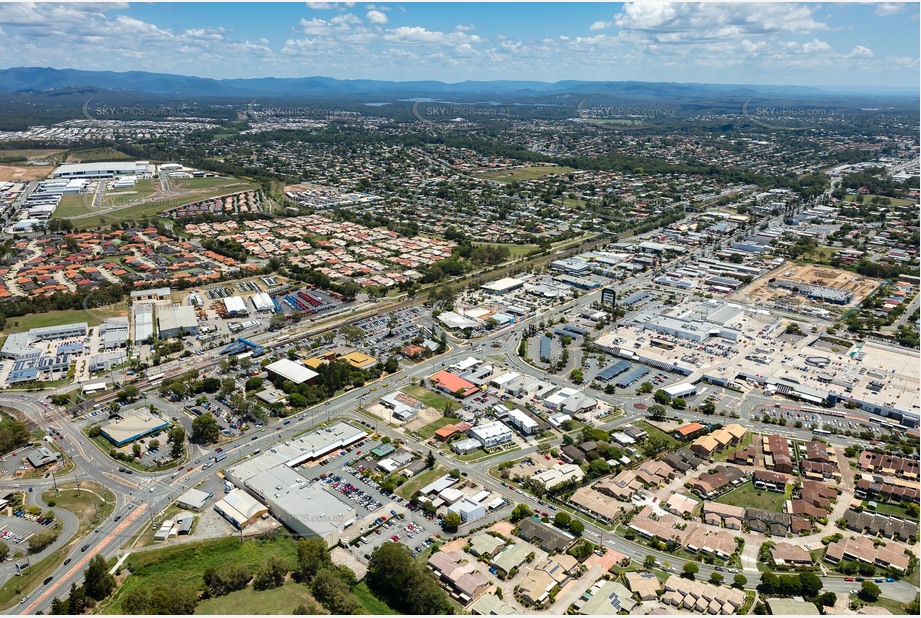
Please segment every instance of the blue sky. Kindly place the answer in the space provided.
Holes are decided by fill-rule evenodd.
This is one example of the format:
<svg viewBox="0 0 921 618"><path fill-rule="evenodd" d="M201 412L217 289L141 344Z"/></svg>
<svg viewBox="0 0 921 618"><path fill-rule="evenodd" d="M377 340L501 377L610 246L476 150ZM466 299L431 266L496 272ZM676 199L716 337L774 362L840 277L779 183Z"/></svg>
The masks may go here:
<svg viewBox="0 0 921 618"><path fill-rule="evenodd" d="M220 78L324 76L397 80L435 79L449 82L502 79L555 81L567 79L811 85L919 87L919 7L917 3L846 4L842 3L519 3L454 4L450 3L300 3L257 3L59 4L0 3L0 62L4 66L40 66L117 71L140 70Z"/></svg>

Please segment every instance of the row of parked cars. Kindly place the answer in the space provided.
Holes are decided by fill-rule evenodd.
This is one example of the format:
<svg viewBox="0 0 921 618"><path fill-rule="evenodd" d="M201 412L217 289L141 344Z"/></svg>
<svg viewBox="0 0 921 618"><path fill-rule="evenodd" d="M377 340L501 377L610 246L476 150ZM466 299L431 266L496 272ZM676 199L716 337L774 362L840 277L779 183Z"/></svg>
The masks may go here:
<svg viewBox="0 0 921 618"><path fill-rule="evenodd" d="M24 540L24 538L5 529L0 535L3 541L19 544Z"/></svg>
<svg viewBox="0 0 921 618"><path fill-rule="evenodd" d="M338 475L332 475L324 479L331 489L335 490L362 506L369 511L374 511L381 508L382 504L362 490L347 482L342 480Z"/></svg>
<svg viewBox="0 0 921 618"><path fill-rule="evenodd" d="M26 519L30 521L34 521L42 525L48 525L52 524L54 520L31 514L21 509L15 512L14 514L16 517L20 517Z"/></svg>

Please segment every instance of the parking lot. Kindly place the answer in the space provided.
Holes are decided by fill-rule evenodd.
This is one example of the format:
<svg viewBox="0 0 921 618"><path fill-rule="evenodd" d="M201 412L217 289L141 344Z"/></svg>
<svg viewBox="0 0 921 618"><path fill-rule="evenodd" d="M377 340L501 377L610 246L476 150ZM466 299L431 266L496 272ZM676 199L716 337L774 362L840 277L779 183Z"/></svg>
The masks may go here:
<svg viewBox="0 0 921 618"><path fill-rule="evenodd" d="M40 516L29 515L17 507L12 516L6 516L0 517L0 539L10 547L13 554L17 551L24 551L28 544L28 538L34 534L42 531L53 524L53 520L46 520ZM14 546L21 546L14 550ZM14 513L20 513L19 517Z"/></svg>
<svg viewBox="0 0 921 618"><path fill-rule="evenodd" d="M310 484L323 483L328 491L336 491L357 509L356 523L345 530L343 543L363 538L354 549L355 556L366 561L375 547L386 542L402 542L414 553L418 553L427 539L442 531L437 517L428 518L420 508L394 494L387 494L381 491L378 483L362 476L362 469L373 469L377 460L367 453L380 442L368 440L364 443L341 452L338 456L324 460L325 464L299 470Z"/></svg>
<svg viewBox="0 0 921 618"><path fill-rule="evenodd" d="M392 348L405 345L417 337L432 338L432 333L429 327L418 324L419 320L427 314L422 307L409 307L383 317L367 318L355 323L365 334L364 345L372 355L383 355Z"/></svg>

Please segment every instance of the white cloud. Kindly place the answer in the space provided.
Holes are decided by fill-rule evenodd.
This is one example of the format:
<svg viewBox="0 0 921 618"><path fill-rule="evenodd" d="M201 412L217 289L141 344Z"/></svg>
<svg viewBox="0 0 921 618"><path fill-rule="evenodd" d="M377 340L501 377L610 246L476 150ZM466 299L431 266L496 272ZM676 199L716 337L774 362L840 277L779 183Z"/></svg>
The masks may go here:
<svg viewBox="0 0 921 618"><path fill-rule="evenodd" d="M347 8L352 8L355 4L355 2L306 2L308 8L315 10L343 10Z"/></svg>
<svg viewBox="0 0 921 618"><path fill-rule="evenodd" d="M907 7L909 3L901 3L894 2L890 3L881 3L876 6L876 14L880 16L887 16L902 13Z"/></svg>
<svg viewBox="0 0 921 618"><path fill-rule="evenodd" d="M383 12L376 10L369 10L366 15L366 19L371 23L377 25L382 25L388 23L389 19Z"/></svg>
<svg viewBox="0 0 921 618"><path fill-rule="evenodd" d="M847 57L854 58L871 58L875 56L874 52L866 46L860 45L856 45Z"/></svg>
<svg viewBox="0 0 921 618"><path fill-rule="evenodd" d="M608 29L614 26L614 22L598 20L591 24L589 28L590 31L596 31L601 30Z"/></svg>

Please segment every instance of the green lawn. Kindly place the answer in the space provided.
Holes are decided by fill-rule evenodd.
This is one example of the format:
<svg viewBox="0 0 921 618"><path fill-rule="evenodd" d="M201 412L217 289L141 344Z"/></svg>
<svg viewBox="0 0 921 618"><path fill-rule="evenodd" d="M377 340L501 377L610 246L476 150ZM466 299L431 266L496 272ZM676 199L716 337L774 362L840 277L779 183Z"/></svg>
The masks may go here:
<svg viewBox="0 0 921 618"><path fill-rule="evenodd" d="M438 394L417 385L409 385L403 389L406 394L430 407L443 412L450 403L457 406L457 402Z"/></svg>
<svg viewBox="0 0 921 618"><path fill-rule="evenodd" d="M752 507L774 512L782 512L783 504L786 498L785 494L769 491L757 489L749 482L737 488L732 490L716 499L715 502L741 507Z"/></svg>
<svg viewBox="0 0 921 618"><path fill-rule="evenodd" d="M115 496L112 491L94 482L88 481L81 481L79 492L75 483L58 484L59 492L52 489L46 490L41 499L47 503L53 499L55 506L72 512L78 517L79 527L75 538L80 538L101 523L111 515L115 507Z"/></svg>
<svg viewBox="0 0 921 618"><path fill-rule="evenodd" d="M448 471L441 467L436 465L435 468L419 473L408 480L401 486L397 488L396 493L405 499L410 499L415 492L426 485L446 474Z"/></svg>
<svg viewBox="0 0 921 618"><path fill-rule="evenodd" d="M887 198L891 200L891 206L903 206L915 203L911 200L902 198ZM888 196L877 196L872 194L864 195L864 204L869 205L874 197L886 198ZM845 195L844 201L846 202L850 201L852 202L856 200L856 196L853 194Z"/></svg>
<svg viewBox="0 0 921 618"><path fill-rule="evenodd" d="M529 244L521 245L517 244L497 243L475 243L476 245L496 247L507 247L509 250L509 260L516 260L523 257L532 251L538 249L538 245Z"/></svg>
<svg viewBox="0 0 921 618"><path fill-rule="evenodd" d="M510 169L506 169L483 173L478 177L494 180L501 182L509 182L533 180L550 175L554 175L565 174L576 171L573 168L561 166L526 166Z"/></svg>
<svg viewBox="0 0 921 618"><path fill-rule="evenodd" d="M667 449L672 449L679 445L679 442L669 434L645 421L641 421L637 424L649 434L649 438L655 436L663 440L667 443Z"/></svg>
<svg viewBox="0 0 921 618"><path fill-rule="evenodd" d="M208 599L199 603L194 613L198 615L278 615L291 614L298 606L314 599L306 585L289 581L279 588L261 591L254 590L251 586L245 589L233 592L224 596Z"/></svg>
<svg viewBox="0 0 921 618"><path fill-rule="evenodd" d="M85 322L90 326L99 325L105 317L113 317L119 315L119 311L114 309L108 310L104 308L95 308L90 312L80 309L51 311L43 313L39 313L18 317L7 318L4 333L9 334L28 331L33 328L69 324L79 322Z"/></svg>
<svg viewBox="0 0 921 618"><path fill-rule="evenodd" d="M888 515L912 521L918 521L918 515L913 516L908 513L907 509L900 504L877 502L876 514ZM863 501L864 510L870 512L874 512L867 508L868 501Z"/></svg>
<svg viewBox="0 0 921 618"><path fill-rule="evenodd" d="M443 417L423 427L416 432L424 440L426 440L434 435L435 432L446 425L451 424L455 419Z"/></svg>
<svg viewBox="0 0 921 618"><path fill-rule="evenodd" d="M855 594L849 594L848 597L849 601L856 601L863 605L886 608L893 615L907 615L907 606L897 601L883 597L880 597L877 601L870 603L860 600L859 596ZM859 590L859 585L856 586Z"/></svg>
<svg viewBox="0 0 921 618"><path fill-rule="evenodd" d="M54 213L55 218L68 218L87 214L91 212L91 205L94 200L94 193L86 193L88 194L70 195L64 195Z"/></svg>
<svg viewBox="0 0 921 618"><path fill-rule="evenodd" d="M55 149L0 149L0 159L14 157L25 157L28 159L40 159L45 160L53 156L63 154L64 151Z"/></svg>
<svg viewBox="0 0 921 618"><path fill-rule="evenodd" d="M363 610L362 614L373 615L397 615L398 612L389 607L386 603L374 595L363 580L355 586L352 591L361 603Z"/></svg>
<svg viewBox="0 0 921 618"><path fill-rule="evenodd" d="M294 539L283 535L255 538L241 543L237 535L229 537L171 546L153 550L133 553L126 561L125 567L131 573L110 600L100 607L97 613L122 614L121 600L125 594L136 588L151 588L157 586L202 585L204 570L209 567L219 569L228 565L244 564L254 573L270 556L284 559L292 569L296 563L296 549Z"/></svg>

